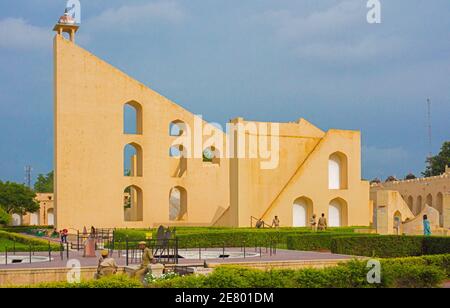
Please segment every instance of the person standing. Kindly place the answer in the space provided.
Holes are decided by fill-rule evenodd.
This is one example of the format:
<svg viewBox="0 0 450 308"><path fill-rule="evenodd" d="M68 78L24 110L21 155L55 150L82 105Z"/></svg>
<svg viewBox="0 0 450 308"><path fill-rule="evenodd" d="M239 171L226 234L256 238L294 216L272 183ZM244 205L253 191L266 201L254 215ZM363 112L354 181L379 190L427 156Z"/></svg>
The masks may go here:
<svg viewBox="0 0 450 308"><path fill-rule="evenodd" d="M424 236L430 236L432 235L430 221L428 219L427 215L424 215L423 218L423 226Z"/></svg>
<svg viewBox="0 0 450 308"><path fill-rule="evenodd" d="M323 212L322 214L318 221L318 231L323 231L327 229L327 218L326 220L325 215Z"/></svg>
<svg viewBox="0 0 450 308"><path fill-rule="evenodd" d="M311 219L310 218L310 223L312 231L315 232L316 230L317 223L316 220L316 216L314 213Z"/></svg>
<svg viewBox="0 0 450 308"><path fill-rule="evenodd" d="M278 217L279 216L275 216L272 222L272 227L279 228L280 224L280 221Z"/></svg>

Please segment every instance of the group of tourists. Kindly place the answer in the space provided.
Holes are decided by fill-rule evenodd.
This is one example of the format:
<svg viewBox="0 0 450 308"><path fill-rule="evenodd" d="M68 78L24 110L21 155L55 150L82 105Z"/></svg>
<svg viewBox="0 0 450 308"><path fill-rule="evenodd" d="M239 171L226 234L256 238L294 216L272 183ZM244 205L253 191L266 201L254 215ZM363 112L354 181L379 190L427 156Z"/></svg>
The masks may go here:
<svg viewBox="0 0 450 308"><path fill-rule="evenodd" d="M321 216L318 221L316 216L314 213L310 220L310 225L313 231L322 231L326 230L328 226L327 224L327 220L324 213L322 213ZM272 222L271 227L274 228L279 228L280 226L280 220L277 215L275 216ZM257 229L262 228L266 225L265 224L261 217L257 222L255 226Z"/></svg>

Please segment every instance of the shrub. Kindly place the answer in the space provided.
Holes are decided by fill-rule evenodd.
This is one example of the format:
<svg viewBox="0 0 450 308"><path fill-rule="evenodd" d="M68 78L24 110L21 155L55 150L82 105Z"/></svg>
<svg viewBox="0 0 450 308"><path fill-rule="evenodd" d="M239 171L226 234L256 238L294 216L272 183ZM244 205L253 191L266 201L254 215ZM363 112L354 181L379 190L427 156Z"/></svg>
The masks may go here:
<svg viewBox="0 0 450 308"><path fill-rule="evenodd" d="M54 288L58 289L65 288L79 288L83 289L90 288L111 289L124 288L142 288L142 283L138 280L133 278L129 278L128 275L113 275L115 276L106 277L96 280L82 281L79 283L57 282L55 283L45 283L31 286L21 287L19 288Z"/></svg>
<svg viewBox="0 0 450 308"><path fill-rule="evenodd" d="M388 258L397 257L402 257L417 256L431 254L445 254L450 252L450 237L435 237L413 236L345 236L341 237L333 237L331 244L331 251L334 253L363 256Z"/></svg>
<svg viewBox="0 0 450 308"><path fill-rule="evenodd" d="M4 225L8 225L10 223L11 219L11 215L8 214L4 209L0 208L0 226Z"/></svg>
<svg viewBox="0 0 450 308"><path fill-rule="evenodd" d="M176 228L176 235L179 240L179 248L191 248L206 247L210 248L226 246L229 247L241 247L245 245L248 247L263 245L264 246L275 245L284 248L288 237L297 235L312 234L311 228L291 228L269 229L241 228L204 228L198 227L188 228ZM122 248L124 244L127 235L130 242L136 242L145 239L145 234L152 231L141 229L123 229L115 231L115 241L118 246L118 240L122 242ZM332 228L320 234L353 234L354 227L346 227L344 228ZM153 230L153 238L156 238L156 234Z"/></svg>
<svg viewBox="0 0 450 308"><path fill-rule="evenodd" d="M23 245L18 245L16 252L17 251L28 251L30 245L34 251L48 251L49 247L49 242L45 240L32 238L28 237L24 235L2 231L0 231L0 239L4 239L18 243ZM53 251L59 251L61 248L60 244L50 243L50 249ZM11 248L13 247L8 247Z"/></svg>
<svg viewBox="0 0 450 308"><path fill-rule="evenodd" d="M410 288L421 287L439 287L446 277L445 270L448 265L450 255L432 258L426 257L422 258L386 259L381 261L381 284L368 284L367 279L368 268L365 261L355 260L332 267L322 269L274 270L265 271L229 266L222 266L215 269L213 273L208 276L187 276L152 282L149 287L156 288L281 288L381 288L404 287Z"/></svg>
<svg viewBox="0 0 450 308"><path fill-rule="evenodd" d="M366 237L375 235L362 234L356 233L314 233L310 234L306 234L291 236L287 236L287 249L293 250L312 251L327 250L331 250L332 239L343 236L353 236L358 237L362 236Z"/></svg>

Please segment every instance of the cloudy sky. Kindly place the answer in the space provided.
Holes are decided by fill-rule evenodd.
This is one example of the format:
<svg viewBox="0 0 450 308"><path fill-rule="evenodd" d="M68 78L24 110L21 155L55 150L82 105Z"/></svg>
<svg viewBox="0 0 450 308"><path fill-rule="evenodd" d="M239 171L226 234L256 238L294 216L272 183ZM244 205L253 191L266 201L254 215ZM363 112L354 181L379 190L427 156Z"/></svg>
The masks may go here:
<svg viewBox="0 0 450 308"><path fill-rule="evenodd" d="M450 0L382 0L382 24L367 24L367 0L108 0L82 0L82 26L77 38L79 44L155 90L208 120L223 123L236 116L263 121L291 121L303 117L323 129L336 128L361 130L363 138L363 178L384 177L392 174L401 177L410 171L419 174L424 168L424 161L429 149L427 139L426 98L431 97L433 129L432 149L435 154L444 140L450 140ZM0 6L0 180L24 181L24 165L33 165L33 176L53 169L52 27L65 8L66 0L2 0Z"/></svg>

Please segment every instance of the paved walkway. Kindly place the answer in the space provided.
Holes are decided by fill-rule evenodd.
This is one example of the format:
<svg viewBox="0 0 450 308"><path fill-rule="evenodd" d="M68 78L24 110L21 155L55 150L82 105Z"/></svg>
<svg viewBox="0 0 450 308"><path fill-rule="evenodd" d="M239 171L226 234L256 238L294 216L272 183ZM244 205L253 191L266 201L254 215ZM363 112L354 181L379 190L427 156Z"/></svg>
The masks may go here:
<svg viewBox="0 0 450 308"><path fill-rule="evenodd" d="M214 258L206 259L207 263L222 263L226 264L235 263L248 262L287 261L330 260L347 260L353 258L352 256L338 255L330 253L314 252L307 252L288 250L277 250L276 254L270 255L270 251L266 251L262 248L261 255L254 249L248 249L245 253L252 254L257 254L257 256L242 258L244 257L230 258ZM52 262L29 263L27 258L25 263L7 264L0 264L0 270L9 269L14 269L47 268L57 268L66 267L68 259L75 259L79 260L82 267L87 267L98 266L99 251L96 258L84 258L82 252L74 251L69 251L69 258L67 258L65 251L61 259L60 253L52 253ZM198 259L198 250L189 250L179 249L179 255L196 255L196 259L191 259L179 258L179 265L196 264L203 264L205 259ZM114 251L114 257L119 266L125 266L126 262L125 251ZM223 254L223 249L208 249L202 251L202 258L206 255L211 254L218 256ZM228 253L243 253L241 249L237 248L226 248L225 255ZM130 263L140 263L139 254L133 257L130 253L129 258ZM35 256L41 256L48 257L48 252L35 253ZM29 254L17 252L16 256L25 256L29 257ZM0 254L0 259L4 259L4 254ZM14 255L9 255L8 258L14 257Z"/></svg>

